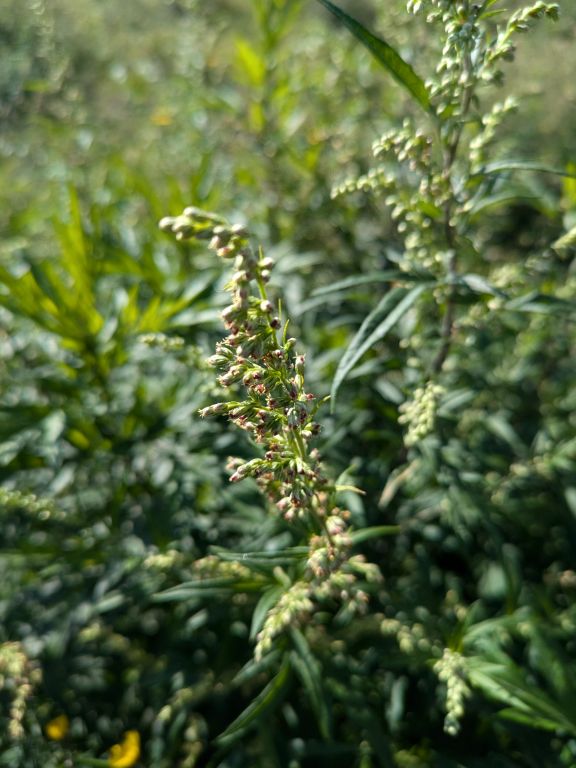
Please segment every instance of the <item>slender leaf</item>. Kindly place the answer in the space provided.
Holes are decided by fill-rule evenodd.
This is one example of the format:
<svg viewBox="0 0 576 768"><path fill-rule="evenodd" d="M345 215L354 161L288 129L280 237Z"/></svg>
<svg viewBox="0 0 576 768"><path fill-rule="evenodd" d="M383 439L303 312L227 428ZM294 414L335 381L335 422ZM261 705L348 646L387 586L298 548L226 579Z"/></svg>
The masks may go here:
<svg viewBox="0 0 576 768"><path fill-rule="evenodd" d="M546 173L571 178L576 178L574 173L560 169L527 161L522 161L506 160L485 165L481 170L481 174L496 174L505 171L518 171Z"/></svg>
<svg viewBox="0 0 576 768"><path fill-rule="evenodd" d="M561 702L554 701L542 690L524 680L520 670L511 664L506 665L487 662L479 657L467 658L466 665L470 681L475 686L483 690L487 696L508 705L514 711L521 715L534 715L533 726L542 728L542 721L555 722L556 728L564 730L572 734L576 734L576 715L572 707L568 708ZM510 710L506 710L506 717L510 718Z"/></svg>
<svg viewBox="0 0 576 768"><path fill-rule="evenodd" d="M400 526L391 526L375 526L366 528L353 532L350 536L350 538L352 545L356 545L368 540L399 534L401 530Z"/></svg>
<svg viewBox="0 0 576 768"><path fill-rule="evenodd" d="M570 229L569 231L559 238L553 243L551 247L555 250L561 253L565 252L569 249L573 250L576 249L576 226Z"/></svg>
<svg viewBox="0 0 576 768"><path fill-rule="evenodd" d="M373 285L374 282L388 282L400 279L411 279L411 276L398 270L384 270L386 271L374 272L367 274L355 276L343 279L329 285L323 286L314 290L311 295L315 297L326 295L365 285Z"/></svg>
<svg viewBox="0 0 576 768"><path fill-rule="evenodd" d="M293 629L289 632L296 651L292 655L292 664L308 695L310 703L315 712L321 734L326 739L332 739L331 703L322 681L322 667L310 648L304 635L298 629Z"/></svg>
<svg viewBox="0 0 576 768"><path fill-rule="evenodd" d="M533 291L529 293L506 303L505 309L524 312L534 312L546 314L555 314L562 312L573 313L576 309L576 302L567 300L553 295L543 294L537 291Z"/></svg>
<svg viewBox="0 0 576 768"><path fill-rule="evenodd" d="M381 340L406 313L427 287L420 284L408 291L404 288L395 288L386 294L377 306L365 319L356 335L342 357L334 378L331 391L331 407L333 411L338 391L342 383L358 361L376 342Z"/></svg>
<svg viewBox="0 0 576 768"><path fill-rule="evenodd" d="M270 712L280 701L286 689L290 679L290 659L286 656L278 673L238 717L232 722L230 726L216 738L215 743L223 746L232 743L243 736L245 732L258 722L260 718Z"/></svg>
<svg viewBox="0 0 576 768"><path fill-rule="evenodd" d="M328 0L317 0L345 25L350 31L372 54L381 65L390 72L399 84L403 86L426 111L432 111L428 92L424 82L413 69L398 53L390 44L372 33L356 20L341 9Z"/></svg>
<svg viewBox="0 0 576 768"><path fill-rule="evenodd" d="M252 617L250 632L250 639L254 640L262 627L271 608L275 605L286 590L283 586L274 586L265 590L259 600L254 610Z"/></svg>

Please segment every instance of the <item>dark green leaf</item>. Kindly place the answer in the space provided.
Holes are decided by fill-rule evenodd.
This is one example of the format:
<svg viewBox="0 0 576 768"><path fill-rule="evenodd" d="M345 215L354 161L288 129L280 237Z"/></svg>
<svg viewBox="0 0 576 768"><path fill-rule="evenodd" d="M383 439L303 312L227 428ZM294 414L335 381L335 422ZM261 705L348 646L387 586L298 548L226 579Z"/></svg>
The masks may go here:
<svg viewBox="0 0 576 768"><path fill-rule="evenodd" d="M415 287L408 291L404 288L398 287L394 288L387 293L372 312L365 319L356 335L340 360L331 388L331 407L333 411L338 391L342 383L360 358L378 341L385 337L391 329L410 309L427 287L422 285Z"/></svg>
<svg viewBox="0 0 576 768"><path fill-rule="evenodd" d="M315 713L322 736L326 739L331 739L332 733L331 703L322 681L322 669L318 660L314 655L304 635L298 629L291 629L290 634L295 650L292 656L292 664L308 695L309 701Z"/></svg>
<svg viewBox="0 0 576 768"><path fill-rule="evenodd" d="M215 742L222 746L231 744L246 733L252 726L260 722L261 718L272 711L280 702L282 697L286 690L290 679L290 671L291 667L289 657L285 656L281 668L277 674L225 731L216 738Z"/></svg>

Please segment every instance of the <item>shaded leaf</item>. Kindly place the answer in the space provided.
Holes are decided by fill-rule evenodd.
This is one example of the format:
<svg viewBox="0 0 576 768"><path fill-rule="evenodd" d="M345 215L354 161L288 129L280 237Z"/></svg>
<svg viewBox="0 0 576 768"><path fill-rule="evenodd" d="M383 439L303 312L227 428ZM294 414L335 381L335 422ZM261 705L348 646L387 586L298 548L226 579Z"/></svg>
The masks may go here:
<svg viewBox="0 0 576 768"><path fill-rule="evenodd" d="M333 411L338 391L342 383L360 358L377 342L381 340L402 317L406 314L426 288L426 286L417 286L408 291L404 288L394 288L386 294L376 307L365 319L360 328L340 360L331 388L331 407Z"/></svg>
<svg viewBox="0 0 576 768"><path fill-rule="evenodd" d="M280 701L288 686L291 668L289 657L286 656L278 673L233 722L227 729L216 738L215 743L223 746L234 742L255 724L261 722L261 718L271 711Z"/></svg>
<svg viewBox="0 0 576 768"><path fill-rule="evenodd" d="M322 681L322 669L320 663L315 657L304 635L298 629L291 629L290 634L295 650L292 655L292 664L306 691L311 705L316 715L320 732L325 739L330 739L332 735L331 703Z"/></svg>

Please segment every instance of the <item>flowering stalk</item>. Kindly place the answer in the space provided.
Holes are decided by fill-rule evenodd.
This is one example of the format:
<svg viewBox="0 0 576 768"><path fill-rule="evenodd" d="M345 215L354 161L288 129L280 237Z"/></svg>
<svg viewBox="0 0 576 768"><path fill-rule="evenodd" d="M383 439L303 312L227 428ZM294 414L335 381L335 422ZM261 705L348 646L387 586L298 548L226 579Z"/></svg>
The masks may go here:
<svg viewBox="0 0 576 768"><path fill-rule="evenodd" d="M237 426L246 431L261 448L261 456L248 461L230 459L231 483L251 476L275 511L299 530L306 532L310 550L305 577L294 582L270 613L258 638L257 655L261 655L270 645L272 638L296 619L312 613L315 602L336 597L347 602L347 610L364 608L367 597L355 581L359 574L369 581L380 579L379 568L364 562L362 555L350 556L351 539L347 530L349 513L336 505L337 487L324 472L317 449L310 448L310 441L321 430L314 418L321 402L305 388L305 356L295 351L296 340L288 335L288 321L282 322L278 306L269 298L267 288L273 261L251 247L248 232L243 225L228 226L219 216L189 206L179 217L165 217L159 224L160 228L175 235L178 240L206 240L219 257L233 262L235 272L226 287L233 301L221 313L229 335L216 345L216 353L208 360L220 373L218 380L222 387L244 386L245 399L217 403L201 410L202 417L225 414Z"/></svg>
<svg viewBox="0 0 576 768"><path fill-rule="evenodd" d="M233 471L229 481L236 482L246 477L254 478L263 493L276 507L287 521L301 520L311 531L331 537L327 519L341 512L335 508L335 486L329 482L320 465L318 451L309 447L309 440L321 430L314 418L319 405L317 398L306 390L304 378L305 356L295 352L296 339L288 336L288 322L282 323L277 306L269 299L267 290L272 260L254 252L249 243L247 230L242 225L226 226L220 218L188 207L180 217L162 219L160 228L174 232L179 239L210 238L209 247L222 258L234 261L235 272L226 287L233 301L221 313L229 336L217 344L216 352L208 362L220 371L218 382L223 388L242 383L246 393L245 399L217 403L201 410L202 417L226 414L234 424L247 432L263 449L263 456L246 462L232 458L229 466Z"/></svg>

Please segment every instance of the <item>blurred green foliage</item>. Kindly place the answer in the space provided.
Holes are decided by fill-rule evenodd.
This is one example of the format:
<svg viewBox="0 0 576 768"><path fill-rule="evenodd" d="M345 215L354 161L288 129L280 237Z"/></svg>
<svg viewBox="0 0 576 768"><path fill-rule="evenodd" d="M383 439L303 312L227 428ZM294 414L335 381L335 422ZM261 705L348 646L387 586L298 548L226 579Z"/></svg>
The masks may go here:
<svg viewBox="0 0 576 768"><path fill-rule="evenodd" d="M54 768L103 757L128 729L142 733L142 767L440 766L573 766L576 762L576 494L574 268L576 189L573 178L509 173L515 199L477 213L483 256L458 295L460 326L442 382L434 429L411 447L399 417L418 383L409 359L426 354L439 318L425 300L350 366L331 414L325 409L319 447L335 473L367 494L342 493L358 533L369 526L400 525L399 535L359 541L358 548L381 567L386 584L373 590L369 614L354 623L327 616L325 626L295 632L259 663L252 660L254 623L282 592L281 553L294 542L282 522L271 518L253 486L227 484L227 455L253 456L251 445L222 421L201 421L196 412L223 396L205 362L220 334L223 268L200 247L174 244L157 231L157 220L192 203L246 220L278 264L272 281L308 358L308 383L320 396L328 393L345 350L388 289L401 244L385 203L363 192L331 199L331 186L370 169L370 143L414 109L406 95L317 4L276 0L136 0L7 0L0 9L0 349L0 766ZM574 173L574 9L567 7L556 29L543 25L520 43L517 70L503 88L527 97L502 132L506 155ZM341 4L370 28L384 35L424 75L430 66L431 33L397 1ZM464 713L458 735L444 733L444 682L463 680ZM61 713L71 720L62 742L48 740L44 725ZM232 553L265 552L244 565Z"/></svg>

